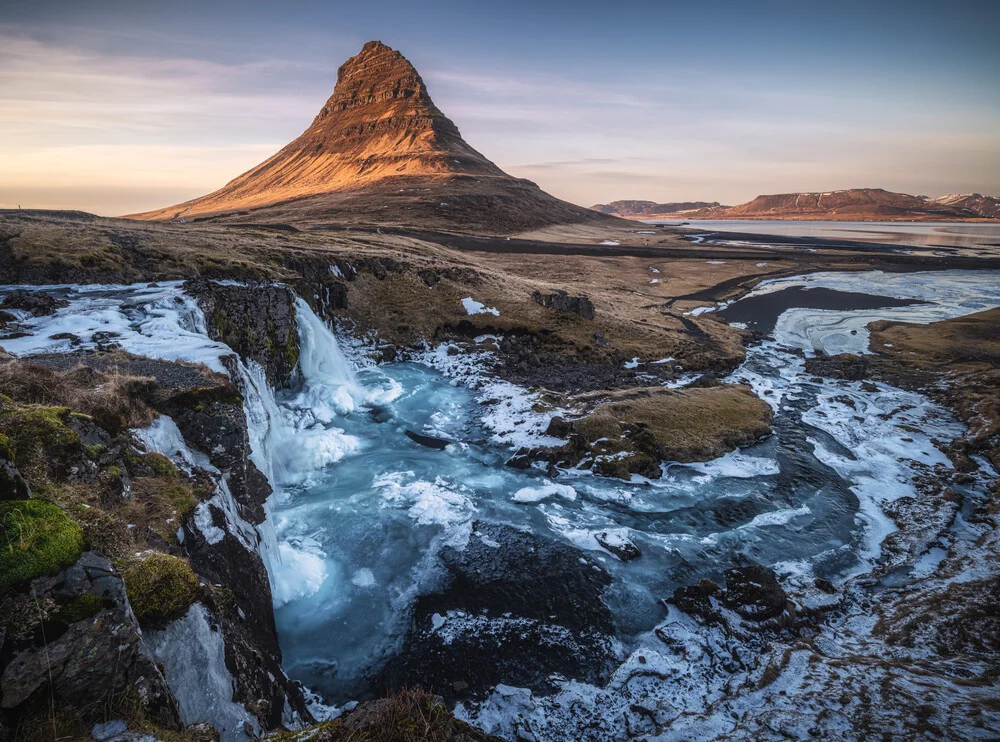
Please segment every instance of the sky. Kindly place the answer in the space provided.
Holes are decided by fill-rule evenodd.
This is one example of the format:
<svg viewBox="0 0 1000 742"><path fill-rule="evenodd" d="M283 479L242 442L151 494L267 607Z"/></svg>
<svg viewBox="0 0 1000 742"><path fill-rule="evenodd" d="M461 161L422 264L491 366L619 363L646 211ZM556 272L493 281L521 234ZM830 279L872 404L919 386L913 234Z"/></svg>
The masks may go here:
<svg viewBox="0 0 1000 742"><path fill-rule="evenodd" d="M1000 1L708 1L530 2L330 0L234 1L0 0L0 207L76 208L110 216L165 206L212 191L272 154L304 130L333 90L338 66L373 38L400 50L421 73L436 104L455 122L468 142L511 174L532 179L554 195L584 205L622 199L743 203L758 194L874 187L926 195L976 192L1000 195Z"/></svg>

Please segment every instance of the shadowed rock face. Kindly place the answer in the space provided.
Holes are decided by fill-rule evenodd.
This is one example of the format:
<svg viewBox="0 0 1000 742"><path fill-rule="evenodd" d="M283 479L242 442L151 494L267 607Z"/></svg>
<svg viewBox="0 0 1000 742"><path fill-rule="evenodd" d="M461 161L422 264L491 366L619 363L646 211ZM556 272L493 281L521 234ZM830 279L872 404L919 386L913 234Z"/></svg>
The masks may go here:
<svg viewBox="0 0 1000 742"><path fill-rule="evenodd" d="M468 544L462 551L448 547L440 553L445 582L438 591L420 596L414 605L411 626L399 649L376 674L371 687L378 690L420 686L449 700L482 697L498 682L548 692L553 691L553 673L592 683L605 683L614 666L612 614L602 599L611 577L595 560L567 545L506 526L476 522Z"/></svg>

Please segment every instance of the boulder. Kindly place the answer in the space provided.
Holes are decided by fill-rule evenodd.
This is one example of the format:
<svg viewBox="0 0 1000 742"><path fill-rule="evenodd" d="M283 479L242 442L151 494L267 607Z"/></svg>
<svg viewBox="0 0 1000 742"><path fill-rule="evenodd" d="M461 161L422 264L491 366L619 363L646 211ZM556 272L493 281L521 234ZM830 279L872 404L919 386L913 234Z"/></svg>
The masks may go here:
<svg viewBox="0 0 1000 742"><path fill-rule="evenodd" d="M553 294L543 294L536 290L532 295L533 301L541 306L563 312L573 313L586 320L593 320L595 315L594 305L589 298L569 296L564 290Z"/></svg>
<svg viewBox="0 0 1000 742"><path fill-rule="evenodd" d="M750 565L730 569L725 572L726 589L723 595L723 603L746 620L761 621L779 617L785 610L788 603L787 595L781 587L773 570L759 565Z"/></svg>
<svg viewBox="0 0 1000 742"><path fill-rule="evenodd" d="M12 462L4 458L0 458L0 501L5 500L18 500L29 499L31 496L31 491L27 483Z"/></svg>
<svg viewBox="0 0 1000 742"><path fill-rule="evenodd" d="M820 355L806 360L805 365L806 373L822 377L858 381L865 378L868 368L868 362L865 357L846 353L832 356L826 355Z"/></svg>
<svg viewBox="0 0 1000 742"><path fill-rule="evenodd" d="M298 363L299 345L294 292L286 286L270 285L238 286L220 284L205 280L186 282L185 290L197 300L205 315L208 333L212 339L225 343L244 359L256 361L265 371L269 383L274 386L281 386L289 382Z"/></svg>
<svg viewBox="0 0 1000 742"><path fill-rule="evenodd" d="M507 526L477 522L465 549L444 548L440 555L445 581L440 590L420 596L413 607L411 625L395 656L390 657L371 684L379 692L418 685L449 700L465 697L484 697L498 682L548 692L554 689L553 674L597 684L605 683L616 664L613 646L613 619L602 597L612 578L596 560L566 544Z"/></svg>
<svg viewBox="0 0 1000 742"><path fill-rule="evenodd" d="M0 309L7 310L13 309L27 311L36 317L51 315L58 309L68 306L69 302L63 299L58 299L45 292L35 291L17 290L6 296L0 303Z"/></svg>
<svg viewBox="0 0 1000 742"><path fill-rule="evenodd" d="M35 579L31 584L31 594L6 595L4 605L8 618L8 631L0 655L4 663L0 671L1 707L14 713L40 693L52 696L57 704L71 706L83 713L104 714L109 699L128 697L130 704L153 722L165 728L178 729L180 725L176 703L156 663L143 645L140 629L128 602L122 578L106 558L96 552L85 552L76 563L54 576ZM21 610L23 600L28 602L27 610Z"/></svg>

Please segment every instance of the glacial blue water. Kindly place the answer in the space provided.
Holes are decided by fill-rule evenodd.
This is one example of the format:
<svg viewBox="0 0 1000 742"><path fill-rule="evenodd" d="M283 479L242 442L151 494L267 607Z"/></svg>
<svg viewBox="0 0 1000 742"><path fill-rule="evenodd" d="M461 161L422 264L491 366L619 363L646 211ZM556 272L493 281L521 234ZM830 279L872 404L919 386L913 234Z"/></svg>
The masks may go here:
<svg viewBox="0 0 1000 742"><path fill-rule="evenodd" d="M617 630L625 641L651 629L666 613L659 599L702 577L717 578L738 559L795 565L794 569L832 578L857 564L865 529L856 518L860 504L844 479L813 455L802 429L833 450L840 445L820 429L802 425L801 416L821 392L808 388L796 402L786 401L775 422L780 435L708 464L669 466L662 480L625 482L595 477L585 472L566 472L553 482L541 471L520 471L504 465L511 451L490 442L474 394L424 364L392 364L358 374L359 384L384 388L388 377L404 391L374 415L364 406L337 418L337 426L361 444L337 463L284 488L273 509L278 538L300 568L301 594L276 608L286 671L337 704L367 691L365 677L401 636L410 601L436 584L436 553L444 544L459 545L473 537L476 520L504 523L567 541L599 558L616 578L606 597L617 619ZM604 532L626 536L642 550L642 558L624 564L601 548L595 536ZM405 430L432 433L455 441L443 452L422 446L407 438Z"/></svg>
<svg viewBox="0 0 1000 742"><path fill-rule="evenodd" d="M773 338L749 349L746 362L726 381L749 384L775 410L774 435L757 444L704 464L666 464L662 480L624 482L596 477L585 471L565 471L552 481L540 470L521 471L504 466L515 446L538 437L550 412L532 412L533 398L525 391L489 380L487 353L449 355L445 347L425 353L420 362L375 366L349 361L332 332L299 300L302 380L295 388L274 393L252 362L239 367L255 460L274 485L269 520L257 527L270 574L286 671L336 705L382 689L369 687L368 674L399 643L414 598L438 584L438 551L477 538L476 521L504 523L567 543L599 559L614 578L604 597L613 613L623 658L658 641L650 632L666 614L660 599L704 576L718 580L733 563L751 560L773 567L796 600L814 589L815 576L838 582L867 571L879 554L879 544L894 528L882 507L898 497L917 496L912 475L928 466L950 466L933 441L956 438L963 428L945 411L922 396L886 386L815 379L805 373L801 351L866 351L865 323L881 317L931 322L1000 305L1000 281L995 273L954 271L906 275L822 274L761 284L755 294L801 285L925 300L927 304L883 310L842 311L789 309L778 319ZM51 317L18 316L25 337L0 337L0 346L17 355L93 348L95 334L113 332L124 349L149 356L203 362L220 371L229 348L208 338L202 313L177 283L159 285L45 287L71 301ZM631 540L643 556L623 564L597 542L601 538ZM406 436L407 430L452 440L444 451L421 446ZM174 428L175 439L163 449L173 454L185 445ZM253 530L225 508L235 531ZM65 331L77 336L76 346L62 338ZM226 491L215 496L225 507Z"/></svg>

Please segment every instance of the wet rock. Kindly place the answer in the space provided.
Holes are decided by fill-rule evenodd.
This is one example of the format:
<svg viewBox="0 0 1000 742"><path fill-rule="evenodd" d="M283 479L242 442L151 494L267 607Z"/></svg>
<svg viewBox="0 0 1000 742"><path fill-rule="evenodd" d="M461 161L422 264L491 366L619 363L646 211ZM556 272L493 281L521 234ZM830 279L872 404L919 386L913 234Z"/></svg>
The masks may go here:
<svg viewBox="0 0 1000 742"><path fill-rule="evenodd" d="M301 690L286 677L281 665L281 656L274 619L272 595L266 569L258 552L249 550L237 537L228 532L217 543L210 543L191 521L185 524L184 546L193 569L206 584L220 586L211 591L209 604L223 637L226 663L235 681L233 697L257 717L265 728L274 729L281 724L285 703L306 719L310 718L305 708ZM209 505L214 524L225 530L226 520L221 511Z"/></svg>
<svg viewBox="0 0 1000 742"><path fill-rule="evenodd" d="M786 594L779 584L775 572L768 568L758 565L731 568L725 572L726 588L722 602L729 608L736 611L746 620L761 621L779 616L785 611L788 600Z"/></svg>
<svg viewBox="0 0 1000 742"><path fill-rule="evenodd" d="M702 579L694 585L686 586L675 589L671 602L684 612L708 620L714 615L715 610L711 599L719 594L722 588L714 582L706 579Z"/></svg>
<svg viewBox="0 0 1000 742"><path fill-rule="evenodd" d="M372 683L377 689L419 686L450 699L468 695L482 698L497 682L551 692L553 673L587 682L602 683L609 677L615 663L612 645L613 624L611 614L603 600L604 589L611 583L611 576L591 557L565 544L503 525L476 523L466 549L445 548L440 554L446 582L438 591L419 597L413 608L411 626L396 655L388 660Z"/></svg>
<svg viewBox="0 0 1000 742"><path fill-rule="evenodd" d="M687 385L688 388L701 388L718 387L723 385L722 381L718 379L715 375L708 373L699 376Z"/></svg>
<svg viewBox="0 0 1000 742"><path fill-rule="evenodd" d="M222 285L209 281L191 281L185 284L185 290L197 300L205 315L209 335L214 339L225 343L244 359L255 361L264 369L269 382L277 387L289 381L298 363L299 343L294 302L296 297L290 288L273 285L240 286Z"/></svg>
<svg viewBox="0 0 1000 742"><path fill-rule="evenodd" d="M533 301L541 306L563 312L573 313L586 320L594 319L595 314L594 305L588 297L571 297L564 291L559 291L554 294L543 294L536 290L532 295Z"/></svg>
<svg viewBox="0 0 1000 742"><path fill-rule="evenodd" d="M180 726L176 704L160 671L142 643L139 627L128 603L123 580L107 559L95 552L86 552L77 562L54 577L38 578L31 583L31 596L6 596L5 604L18 616L16 602L22 597L45 616L37 625L22 624L20 630L8 634L3 646L1 683L3 708L14 714L39 694L51 695L58 705L68 705L95 717L103 714L107 699L127 693L143 714L162 727L177 730ZM38 616L33 611L23 615Z"/></svg>
<svg viewBox="0 0 1000 742"><path fill-rule="evenodd" d="M0 329L4 329L8 323L14 322L16 321L16 317L8 312L4 311L0 311Z"/></svg>
<svg viewBox="0 0 1000 742"><path fill-rule="evenodd" d="M805 363L805 369L806 373L824 377L854 381L859 381L866 377L868 366L868 360L864 357L846 353L832 356L822 355L807 359Z"/></svg>
<svg viewBox="0 0 1000 742"><path fill-rule="evenodd" d="M606 531L596 534L595 538L602 547L613 554L621 561L626 562L639 558L641 555L641 551L631 540L616 533Z"/></svg>
<svg viewBox="0 0 1000 742"><path fill-rule="evenodd" d="M40 291L17 290L6 296L0 303L0 309L7 310L13 309L27 311L36 317L51 315L58 309L68 306L69 302L63 299L58 299L47 293Z"/></svg>
<svg viewBox="0 0 1000 742"><path fill-rule="evenodd" d="M49 339L56 340L68 340L72 346L77 346L81 344L81 338L73 333L64 332L62 333L57 333L49 336Z"/></svg>
<svg viewBox="0 0 1000 742"><path fill-rule="evenodd" d="M831 595L836 594L836 588L830 580L823 578L816 578L814 582L816 588L825 593Z"/></svg>
<svg viewBox="0 0 1000 742"><path fill-rule="evenodd" d="M789 627L795 620L795 607L781 587L773 570L759 565L746 565L725 570L725 589L715 583L704 579L694 585L677 588L669 602L684 612L708 622L727 627L730 632L739 635L745 635L748 628L755 632Z"/></svg>
<svg viewBox="0 0 1000 742"><path fill-rule="evenodd" d="M30 488L27 483L12 462L4 458L0 458L0 501L7 500L17 500L30 499L31 493Z"/></svg>
<svg viewBox="0 0 1000 742"><path fill-rule="evenodd" d="M385 407L374 407L369 410L369 416L372 421L380 424L389 421L392 417L391 411Z"/></svg>
<svg viewBox="0 0 1000 742"><path fill-rule="evenodd" d="M447 440L431 436L423 435L407 429L404 434L411 440L423 446L438 450L443 450L452 442Z"/></svg>
<svg viewBox="0 0 1000 742"><path fill-rule="evenodd" d="M241 398L236 388L227 383L183 392L161 402L157 408L172 417L189 445L207 454L213 464L223 472L243 518L253 524L262 523L265 517L263 504L272 491L266 479L249 458L251 453L246 419Z"/></svg>

